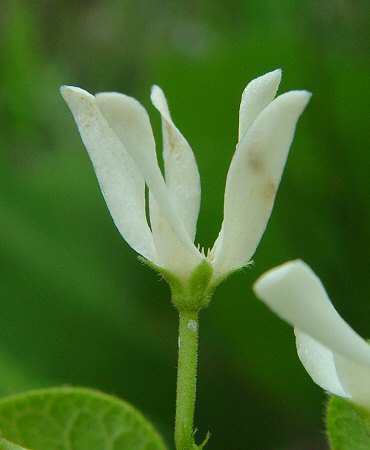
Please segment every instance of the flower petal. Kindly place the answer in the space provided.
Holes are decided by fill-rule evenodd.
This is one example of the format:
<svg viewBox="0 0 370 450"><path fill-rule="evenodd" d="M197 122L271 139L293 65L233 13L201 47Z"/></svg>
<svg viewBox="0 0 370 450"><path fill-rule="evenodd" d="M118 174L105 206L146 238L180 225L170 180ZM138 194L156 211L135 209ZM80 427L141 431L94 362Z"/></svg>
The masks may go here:
<svg viewBox="0 0 370 450"><path fill-rule="evenodd" d="M239 112L239 142L241 141L245 133L249 128L253 122L275 97L279 85L281 80L281 69L277 69L253 80L249 83L243 92Z"/></svg>
<svg viewBox="0 0 370 450"><path fill-rule="evenodd" d="M115 223L121 234L131 247L150 261L156 262L156 255L152 235L147 222L145 211L145 185L144 180L131 157L112 131L99 109L96 102L96 98L84 90L75 87L63 86L61 92L75 119L82 139L86 147L93 165L103 194L109 210Z"/></svg>
<svg viewBox="0 0 370 450"><path fill-rule="evenodd" d="M201 192L199 171L197 165L193 152L187 141L176 127L171 118L166 99L162 90L157 86L152 86L151 99L153 104L160 113L162 118L163 142L163 154L165 173L165 181L177 215L185 227L192 241L195 239L196 227L200 206Z"/></svg>
<svg viewBox="0 0 370 450"><path fill-rule="evenodd" d="M224 206L224 218L222 228L222 241L215 252L215 258L214 265L216 273L220 275L243 266L248 262L253 255L267 225L290 147L293 139L295 127L299 117L310 99L310 94L305 91L291 91L278 97L267 106L253 123L238 145L231 163L226 182Z"/></svg>
<svg viewBox="0 0 370 450"><path fill-rule="evenodd" d="M336 366L334 360L334 355L330 350L308 335L295 328L297 351L300 360L308 373L316 384L325 390L342 397L349 397L349 394L346 393L338 377Z"/></svg>
<svg viewBox="0 0 370 450"><path fill-rule="evenodd" d="M351 400L358 404L363 406L368 409L370 409L370 368L356 363L338 354L334 354L334 359L339 379L346 392L349 393Z"/></svg>
<svg viewBox="0 0 370 450"><path fill-rule="evenodd" d="M150 219L154 242L157 252L159 264L176 276L186 284L189 277L200 263L198 259L193 257L193 255L186 251L165 220L151 192L149 192Z"/></svg>
<svg viewBox="0 0 370 450"><path fill-rule="evenodd" d="M200 260L200 255L187 233L184 226L180 221L176 214L157 161L155 149L155 143L148 115L146 111L140 103L134 99L123 94L115 93L101 93L96 96L99 108L116 135L123 144L132 157L143 176L159 207L169 226L187 251Z"/></svg>
<svg viewBox="0 0 370 450"><path fill-rule="evenodd" d="M281 69L277 69L253 80L247 85L243 92L239 112L239 128L238 141L239 143L251 125L258 116L271 102L274 98L281 80ZM215 242L210 254L214 258L222 244L223 238L221 230Z"/></svg>
<svg viewBox="0 0 370 450"><path fill-rule="evenodd" d="M370 368L370 347L340 316L332 305L320 280L304 262L298 260L286 263L269 271L259 278L254 286L254 290L259 298L265 303L279 316L292 325L322 344L335 354L337 353L356 363Z"/></svg>

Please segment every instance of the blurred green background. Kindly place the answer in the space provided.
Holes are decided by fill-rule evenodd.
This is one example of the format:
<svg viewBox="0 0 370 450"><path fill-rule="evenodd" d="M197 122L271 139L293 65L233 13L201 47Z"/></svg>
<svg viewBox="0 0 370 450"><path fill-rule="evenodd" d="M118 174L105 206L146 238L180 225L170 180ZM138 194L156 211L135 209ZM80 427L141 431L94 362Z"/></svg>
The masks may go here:
<svg viewBox="0 0 370 450"><path fill-rule="evenodd" d="M238 450L326 450L322 420L325 395L309 378L296 357L292 329L273 315L254 296L250 287L262 271L297 256L308 262L324 282L339 312L365 337L370 337L369 268L369 140L370 66L368 38L370 10L368 1L332 0L294 1L214 1L34 0L2 0L0 7L0 390L1 396L31 388L69 384L89 386L119 395L136 405L155 423L171 445L174 413L178 316L170 304L168 287L137 261L136 256L116 230L99 191L96 179L72 117L58 92L61 84L79 85L92 92L114 89L136 97L148 108L160 147L160 120L149 101L150 84L159 84L166 92L175 121L194 149L202 178L202 204L196 241L210 247L221 225L225 176L235 147L240 94L249 80L280 66L284 71L280 92L304 87L315 94L301 119L269 226L254 258L256 267L233 276L216 291L210 307L201 315L200 358L196 421L200 440L209 428L212 434L209 449Z"/></svg>

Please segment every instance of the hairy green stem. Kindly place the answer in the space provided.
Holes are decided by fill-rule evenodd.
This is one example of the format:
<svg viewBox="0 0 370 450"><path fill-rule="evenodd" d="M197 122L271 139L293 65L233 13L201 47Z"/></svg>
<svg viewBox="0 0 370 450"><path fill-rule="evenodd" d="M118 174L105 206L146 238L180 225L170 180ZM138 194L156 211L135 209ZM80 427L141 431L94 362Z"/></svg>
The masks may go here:
<svg viewBox="0 0 370 450"><path fill-rule="evenodd" d="M193 448L193 422L195 405L196 389L197 356L198 350L198 320L199 312L189 311L179 311L180 324L179 322L178 360L177 391L176 406L175 435L176 450L188 450Z"/></svg>

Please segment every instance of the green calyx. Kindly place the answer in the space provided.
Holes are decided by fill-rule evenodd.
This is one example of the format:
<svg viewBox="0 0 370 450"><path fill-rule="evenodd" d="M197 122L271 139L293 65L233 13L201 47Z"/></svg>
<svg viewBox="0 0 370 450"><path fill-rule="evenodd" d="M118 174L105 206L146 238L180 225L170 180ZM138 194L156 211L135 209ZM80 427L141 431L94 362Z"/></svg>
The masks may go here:
<svg viewBox="0 0 370 450"><path fill-rule="evenodd" d="M213 272L211 264L206 260L202 261L191 274L187 282L180 280L177 276L163 268L154 264L143 258L139 257L142 262L160 274L170 286L172 297L172 302L177 310L182 311L191 311L198 312L202 309L206 308L209 304L214 290L217 284L210 284Z"/></svg>

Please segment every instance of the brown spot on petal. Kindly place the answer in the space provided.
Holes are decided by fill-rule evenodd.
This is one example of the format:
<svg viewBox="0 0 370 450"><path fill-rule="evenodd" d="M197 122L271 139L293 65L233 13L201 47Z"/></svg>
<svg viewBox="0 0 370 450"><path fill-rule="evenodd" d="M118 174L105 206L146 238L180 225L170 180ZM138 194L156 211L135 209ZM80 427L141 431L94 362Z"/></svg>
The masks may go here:
<svg viewBox="0 0 370 450"><path fill-rule="evenodd" d="M165 124L167 135L169 150L172 156L177 160L181 159L181 153L179 147L178 139L175 131L172 127L167 121Z"/></svg>
<svg viewBox="0 0 370 450"><path fill-rule="evenodd" d="M265 169L265 163L264 159L261 154L258 153L258 149L256 148L251 147L248 153L248 157L247 162L249 168L256 172L260 173L264 171Z"/></svg>
<svg viewBox="0 0 370 450"><path fill-rule="evenodd" d="M268 181L267 181L265 186L263 190L263 196L268 200L273 200L277 191L277 187L276 183L270 180Z"/></svg>

